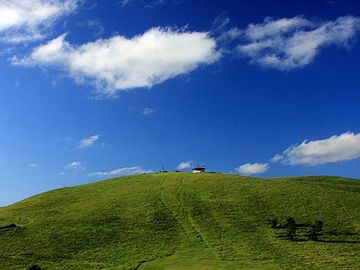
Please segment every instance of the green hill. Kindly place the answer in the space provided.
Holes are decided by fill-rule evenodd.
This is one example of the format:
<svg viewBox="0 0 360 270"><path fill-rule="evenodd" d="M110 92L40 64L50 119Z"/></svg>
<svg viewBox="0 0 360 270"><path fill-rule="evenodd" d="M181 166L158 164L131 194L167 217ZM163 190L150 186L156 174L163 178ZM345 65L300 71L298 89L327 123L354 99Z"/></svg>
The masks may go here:
<svg viewBox="0 0 360 270"><path fill-rule="evenodd" d="M207 174L164 173L124 177L81 186L61 189L41 194L7 207L0 208L0 228L12 224L17 226L0 229L0 269L27 269L35 263L44 269L233 269L360 269L360 181L331 177L304 177L281 179L261 179L231 175ZM323 234L318 241L309 241L306 235L311 225L319 219L324 223ZM286 238L287 229L282 228L288 217L293 217L298 225L294 242ZM276 218L283 225L271 229L268 220Z"/></svg>

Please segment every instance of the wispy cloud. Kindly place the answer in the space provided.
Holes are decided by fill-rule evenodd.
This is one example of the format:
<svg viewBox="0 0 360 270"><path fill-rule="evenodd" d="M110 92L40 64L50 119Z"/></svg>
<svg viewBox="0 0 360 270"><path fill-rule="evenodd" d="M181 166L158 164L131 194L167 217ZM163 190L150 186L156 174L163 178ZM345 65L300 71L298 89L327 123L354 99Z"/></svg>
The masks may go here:
<svg viewBox="0 0 360 270"><path fill-rule="evenodd" d="M239 44L237 48L238 52L251 58L251 62L267 67L283 70L289 70L297 68L301 68L311 63L324 47L333 45L346 48L360 30L360 18L351 16L340 17L333 21L322 22L309 20L301 16L292 18L284 18L276 20L271 18L266 18L264 22L259 24L250 24L244 32L244 41Z"/></svg>
<svg viewBox="0 0 360 270"><path fill-rule="evenodd" d="M155 113L155 109L149 107L145 107L142 111L142 114L147 115L149 115Z"/></svg>
<svg viewBox="0 0 360 270"><path fill-rule="evenodd" d="M191 32L184 30L164 28L153 28L140 35L129 39L123 36L115 36L109 39L102 39L79 46L73 46L65 40L65 34L39 47L35 48L29 57L21 60L14 58L12 63L22 65L57 66L68 72L77 82L90 83L96 86L99 94L113 96L120 90L127 90L144 87L151 87L182 74L186 74L194 70L203 64L212 64L222 56L216 46L216 41L205 32Z"/></svg>
<svg viewBox="0 0 360 270"><path fill-rule="evenodd" d="M177 169L179 170L183 170L191 168L193 165L193 161L184 161L186 162L182 162L178 164Z"/></svg>
<svg viewBox="0 0 360 270"><path fill-rule="evenodd" d="M28 166L26 167L33 168L37 168L40 166L36 163L30 163L26 165Z"/></svg>
<svg viewBox="0 0 360 270"><path fill-rule="evenodd" d="M78 161L74 161L70 163L65 166L66 169L75 170L84 169L84 168L81 163L81 162Z"/></svg>
<svg viewBox="0 0 360 270"><path fill-rule="evenodd" d="M222 12L216 17L212 23L211 30L211 32L215 33L219 33L224 32L224 31L227 27L229 24L231 20L227 12Z"/></svg>
<svg viewBox="0 0 360 270"><path fill-rule="evenodd" d="M244 31L237 27L231 25L231 20L227 12L222 12L215 18L213 22L211 27L211 31L212 35L216 37L217 44L218 43L221 47L224 51L228 44L229 44L241 37L244 32Z"/></svg>
<svg viewBox="0 0 360 270"><path fill-rule="evenodd" d="M280 162L291 165L300 165L313 166L327 163L331 163L355 159L360 157L360 134L356 134L348 132L340 135L335 135L327 139L311 141L305 141L298 145L290 147L281 154L276 154L272 160L274 162Z"/></svg>
<svg viewBox="0 0 360 270"><path fill-rule="evenodd" d="M163 5L168 2L172 2L168 0L149 0L151 1L146 1L144 7L147 8L155 8L155 7Z"/></svg>
<svg viewBox="0 0 360 270"><path fill-rule="evenodd" d="M138 166L135 166L131 167L125 167L112 170L111 171L97 172L90 173L89 176L102 177L114 177L119 176L134 175L139 174L152 173L152 170L145 170Z"/></svg>
<svg viewBox="0 0 360 270"><path fill-rule="evenodd" d="M95 143L95 142L99 140L100 136L101 135L95 135L82 139L81 140L78 146L78 148L88 148L92 147Z"/></svg>
<svg viewBox="0 0 360 270"><path fill-rule="evenodd" d="M119 0L118 3L123 7L125 7L134 2L140 2L142 5L143 3L144 8L153 8L167 4L178 4L183 2L183 0Z"/></svg>
<svg viewBox="0 0 360 270"><path fill-rule="evenodd" d="M98 37L102 35L105 30L104 26L102 24L99 20L93 19L82 22L78 24L78 25L82 27L86 27L92 30L94 34L95 37Z"/></svg>
<svg viewBox="0 0 360 270"><path fill-rule="evenodd" d="M123 7L127 6L131 1L132 0L119 0L117 3L121 5Z"/></svg>
<svg viewBox="0 0 360 270"><path fill-rule="evenodd" d="M57 0L0 0L0 41L10 43L16 43L41 39L44 37L44 33L52 23L62 16L68 14L76 9L80 0L67 0L63 1Z"/></svg>
<svg viewBox="0 0 360 270"><path fill-rule="evenodd" d="M269 169L269 165L266 163L247 163L243 165L242 165L235 169L239 174L246 175L251 175L264 173Z"/></svg>

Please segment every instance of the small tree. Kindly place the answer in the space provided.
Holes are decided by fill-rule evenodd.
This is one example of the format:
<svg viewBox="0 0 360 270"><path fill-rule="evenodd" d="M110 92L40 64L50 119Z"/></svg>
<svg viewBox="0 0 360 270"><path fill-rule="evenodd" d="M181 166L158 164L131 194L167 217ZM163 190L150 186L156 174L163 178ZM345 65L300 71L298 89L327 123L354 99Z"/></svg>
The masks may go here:
<svg viewBox="0 0 360 270"><path fill-rule="evenodd" d="M311 227L307 235L309 239L314 241L318 241L319 236L323 235L323 222L321 221L316 221Z"/></svg>
<svg viewBox="0 0 360 270"><path fill-rule="evenodd" d="M297 231L296 223L294 219L294 218L291 217L287 219L287 223L286 225L287 231L287 235L286 235L289 239L293 241L295 239L296 235L296 229Z"/></svg>

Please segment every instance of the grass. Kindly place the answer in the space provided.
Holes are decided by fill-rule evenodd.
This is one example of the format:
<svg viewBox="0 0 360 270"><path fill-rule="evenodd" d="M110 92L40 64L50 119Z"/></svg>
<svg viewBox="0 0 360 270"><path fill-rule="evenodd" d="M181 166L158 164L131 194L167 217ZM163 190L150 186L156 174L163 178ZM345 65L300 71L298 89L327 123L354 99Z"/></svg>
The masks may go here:
<svg viewBox="0 0 360 270"><path fill-rule="evenodd" d="M267 269L360 269L360 181L333 177L302 177L282 179L262 179L219 174L204 174L164 173L124 177L81 186L56 190L41 194L7 207L0 208L0 227L15 223L17 228L0 229L0 269L27 269L34 263L44 269ZM297 241L291 241L277 237L283 230L270 228L267 219L277 218L283 225L288 217L292 217L300 224L311 224L318 220L323 221L325 235L318 241L306 241L304 228L298 231Z"/></svg>

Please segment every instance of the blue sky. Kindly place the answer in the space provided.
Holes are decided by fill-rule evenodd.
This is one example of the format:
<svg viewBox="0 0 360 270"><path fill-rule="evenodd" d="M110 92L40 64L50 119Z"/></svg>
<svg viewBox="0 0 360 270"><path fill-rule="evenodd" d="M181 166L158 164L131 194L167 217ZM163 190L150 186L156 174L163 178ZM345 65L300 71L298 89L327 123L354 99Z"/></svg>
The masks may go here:
<svg viewBox="0 0 360 270"><path fill-rule="evenodd" d="M159 171L163 165L167 170L188 170L193 166L204 164L212 171L267 177L276 177L300 175L338 175L360 179L360 88L359 73L360 51L360 4L355 1L256 1L133 0L123 1L69 0L65 1L49 0L0 0L0 146L0 205L5 205L42 191L85 183L115 176Z"/></svg>

